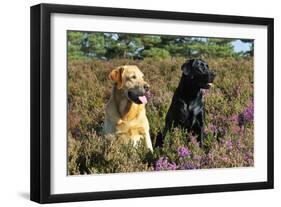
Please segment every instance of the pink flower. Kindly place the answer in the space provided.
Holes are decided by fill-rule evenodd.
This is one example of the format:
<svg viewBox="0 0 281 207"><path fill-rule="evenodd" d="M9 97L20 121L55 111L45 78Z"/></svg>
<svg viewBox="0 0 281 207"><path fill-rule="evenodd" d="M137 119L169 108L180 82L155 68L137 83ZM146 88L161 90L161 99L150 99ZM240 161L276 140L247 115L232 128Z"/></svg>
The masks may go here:
<svg viewBox="0 0 281 207"><path fill-rule="evenodd" d="M177 151L178 151L178 155L181 157L189 157L191 154L188 148L186 147L179 147Z"/></svg>
<svg viewBox="0 0 281 207"><path fill-rule="evenodd" d="M156 171L167 170L176 170L177 168L177 166L175 162L169 163L171 162L169 162L167 157L161 157L160 159L156 161L155 168Z"/></svg>
<svg viewBox="0 0 281 207"><path fill-rule="evenodd" d="M233 148L233 144L231 140L227 140L225 143L228 150L231 150Z"/></svg>

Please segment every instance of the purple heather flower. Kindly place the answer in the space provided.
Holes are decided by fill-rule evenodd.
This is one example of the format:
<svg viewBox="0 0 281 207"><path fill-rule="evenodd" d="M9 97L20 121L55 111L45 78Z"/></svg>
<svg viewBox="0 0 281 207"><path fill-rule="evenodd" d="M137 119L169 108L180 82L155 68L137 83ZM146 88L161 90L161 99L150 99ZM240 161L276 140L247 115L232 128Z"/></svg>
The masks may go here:
<svg viewBox="0 0 281 207"><path fill-rule="evenodd" d="M249 158L248 154L245 154L243 158L244 158L245 161L249 160Z"/></svg>
<svg viewBox="0 0 281 207"><path fill-rule="evenodd" d="M217 131L217 127L215 125L211 124L209 124L208 127L211 132L216 133Z"/></svg>
<svg viewBox="0 0 281 207"><path fill-rule="evenodd" d="M248 108L245 109L243 113L246 121L251 122L249 121L253 121L254 115L254 107L253 106L255 105L251 104Z"/></svg>
<svg viewBox="0 0 281 207"><path fill-rule="evenodd" d="M239 126L240 127L244 126L245 122L245 119L243 113L239 114L238 118L238 122Z"/></svg>
<svg viewBox="0 0 281 207"><path fill-rule="evenodd" d="M192 135L190 135L190 139L191 143L198 147L199 147L199 144L197 140L196 136Z"/></svg>
<svg viewBox="0 0 281 207"><path fill-rule="evenodd" d="M175 162L171 162L173 163L169 163L168 168L168 170L176 170L177 168L177 166Z"/></svg>
<svg viewBox="0 0 281 207"><path fill-rule="evenodd" d="M181 163L178 167L179 169L184 170L197 169L198 168L196 164L195 164L191 161L186 161L188 162Z"/></svg>
<svg viewBox="0 0 281 207"><path fill-rule="evenodd" d="M156 171L167 170L176 170L177 168L177 167L176 163L172 162L172 163L169 162L167 157L160 157L162 158L158 158L160 159L156 161L155 168Z"/></svg>
<svg viewBox="0 0 281 207"><path fill-rule="evenodd" d="M228 150L231 150L233 148L233 144L231 140L227 140L225 143Z"/></svg>
<svg viewBox="0 0 281 207"><path fill-rule="evenodd" d="M212 152L209 152L207 156L209 158L207 159L213 160L214 158L214 156Z"/></svg>
<svg viewBox="0 0 281 207"><path fill-rule="evenodd" d="M237 147L238 149L242 149L243 147L242 143L239 139L237 142Z"/></svg>
<svg viewBox="0 0 281 207"><path fill-rule="evenodd" d="M177 151L178 151L178 155L181 157L189 157L191 154L188 148L186 147L179 147Z"/></svg>
<svg viewBox="0 0 281 207"><path fill-rule="evenodd" d="M227 156L223 156L225 157L222 157L222 159L225 163L226 162L229 160Z"/></svg>
<svg viewBox="0 0 281 207"><path fill-rule="evenodd" d="M254 106L253 101L240 115L239 113L238 120L239 126L241 127L245 125L245 123L250 122L254 120Z"/></svg>
<svg viewBox="0 0 281 207"><path fill-rule="evenodd" d="M195 164L194 166L194 163L190 162L188 162L184 164L183 167L185 169L196 169L197 168Z"/></svg>
<svg viewBox="0 0 281 207"><path fill-rule="evenodd" d="M239 135L241 131L240 132L241 128L239 126L235 125L236 126L232 126L232 133L238 135Z"/></svg>
<svg viewBox="0 0 281 207"><path fill-rule="evenodd" d="M238 118L239 119L237 115L232 115L234 116L230 117L230 121L237 122L238 122Z"/></svg>

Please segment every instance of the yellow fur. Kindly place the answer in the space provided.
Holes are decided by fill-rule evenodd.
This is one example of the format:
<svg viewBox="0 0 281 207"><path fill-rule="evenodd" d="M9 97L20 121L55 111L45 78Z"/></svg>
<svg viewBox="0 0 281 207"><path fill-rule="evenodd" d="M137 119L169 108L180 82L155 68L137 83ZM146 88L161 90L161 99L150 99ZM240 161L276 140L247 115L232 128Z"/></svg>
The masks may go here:
<svg viewBox="0 0 281 207"><path fill-rule="evenodd" d="M142 87L146 83L143 79L143 75L137 66L121 66L113 69L109 75L110 80L114 81L114 85L110 99L106 106L105 112L104 134L115 134L119 138L136 143L141 139L145 139L146 146L152 151L152 144L150 139L149 130L149 125L145 110L145 104L137 104L128 99L126 95L128 90L138 87L138 86Z"/></svg>

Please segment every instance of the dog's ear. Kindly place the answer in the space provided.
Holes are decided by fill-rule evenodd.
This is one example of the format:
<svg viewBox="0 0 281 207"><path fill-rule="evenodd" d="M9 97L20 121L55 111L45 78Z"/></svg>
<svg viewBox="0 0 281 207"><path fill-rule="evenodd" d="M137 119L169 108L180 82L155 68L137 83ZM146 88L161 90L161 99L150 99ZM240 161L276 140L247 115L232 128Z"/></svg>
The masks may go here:
<svg viewBox="0 0 281 207"><path fill-rule="evenodd" d="M190 60L184 63L181 67L182 70L184 75L188 76L190 74L194 60L193 58L192 60Z"/></svg>
<svg viewBox="0 0 281 207"><path fill-rule="evenodd" d="M120 66L121 67L118 67L112 70L109 75L109 79L116 82L117 84L117 88L120 89L122 88L123 84L123 77L124 67Z"/></svg>

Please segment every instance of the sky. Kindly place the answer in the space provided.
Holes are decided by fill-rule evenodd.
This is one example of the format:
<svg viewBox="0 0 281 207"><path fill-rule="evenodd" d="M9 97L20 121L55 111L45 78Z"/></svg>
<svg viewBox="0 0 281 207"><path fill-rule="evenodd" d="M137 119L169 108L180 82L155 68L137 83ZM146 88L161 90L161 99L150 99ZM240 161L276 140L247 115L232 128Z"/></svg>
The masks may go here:
<svg viewBox="0 0 281 207"><path fill-rule="evenodd" d="M234 47L235 52L242 52L240 51L244 52L250 50L250 43L245 43L240 40L236 40L232 42L232 44Z"/></svg>

